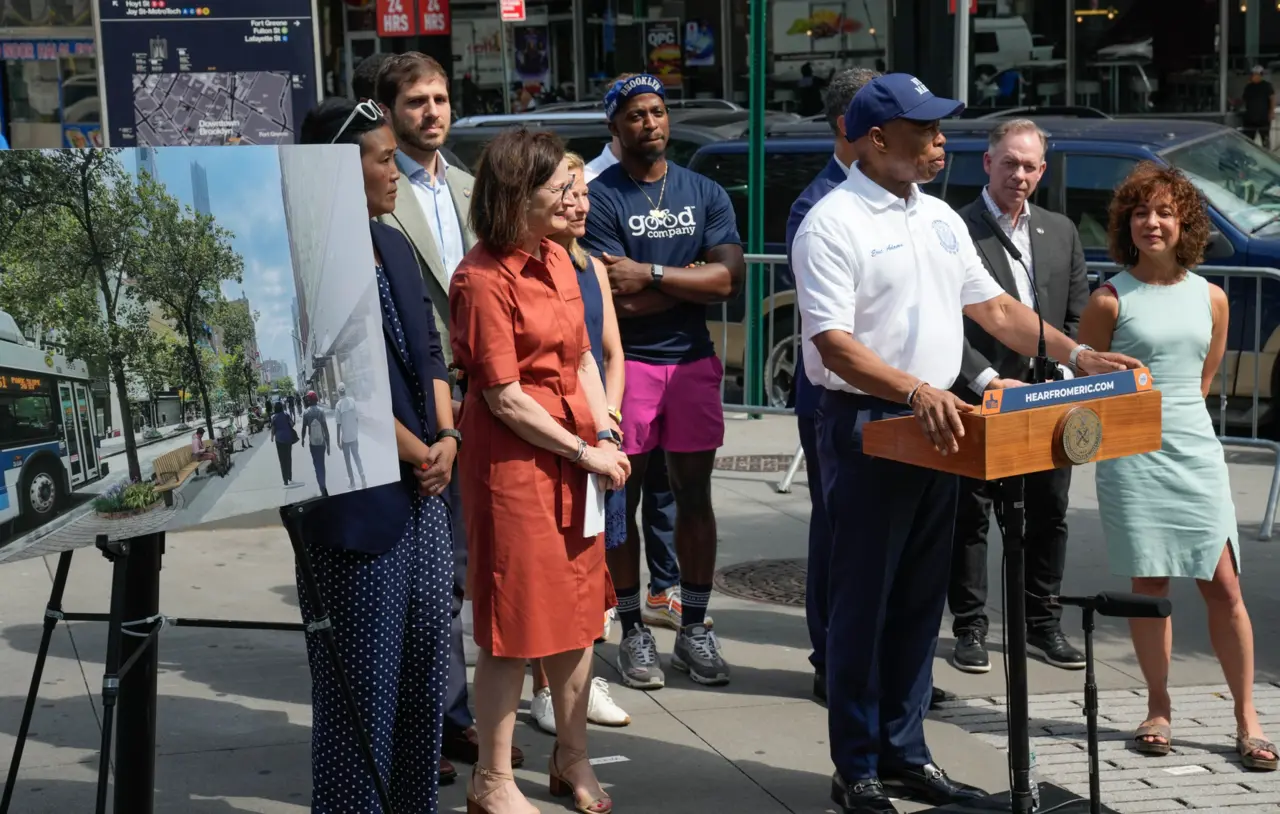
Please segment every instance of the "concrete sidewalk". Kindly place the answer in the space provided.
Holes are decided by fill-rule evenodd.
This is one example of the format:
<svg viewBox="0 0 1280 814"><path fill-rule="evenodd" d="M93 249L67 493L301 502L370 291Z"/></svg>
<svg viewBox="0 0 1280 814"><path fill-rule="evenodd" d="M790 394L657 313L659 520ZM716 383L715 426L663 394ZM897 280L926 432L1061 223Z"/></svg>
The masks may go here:
<svg viewBox="0 0 1280 814"><path fill-rule="evenodd" d="M622 813L701 814L708 810L751 813L832 811L825 709L813 702L804 609L716 594L712 610L735 680L727 688L701 688L671 670L665 690L646 694L612 685L615 700L633 716L628 728L592 730L592 754L611 761L596 768ZM310 684L301 635L169 628L160 638L157 811L187 814L299 814L309 810ZM1097 636L1104 736L1103 786L1109 804L1121 812L1204 810L1280 811L1280 784L1267 775L1243 775L1226 751L1231 708L1205 630L1203 605L1190 584L1175 590L1175 660L1172 677L1179 690L1174 757L1146 761L1123 749L1123 740L1142 717L1141 683L1124 626L1104 621ZM290 546L274 512L261 512L170 535L163 577L162 610L170 615L298 621ZM49 658L15 798L14 814L92 811L105 635L101 624L59 626ZM797 444L793 420L730 420L724 456L743 456L715 474L714 496L719 520L720 566L805 557L809 495L802 475L789 495L774 492L782 468ZM936 760L958 778L996 791L1006 785L997 542L991 559L994 668L986 677L960 674L944 662L952 644L946 620L935 669L936 684L961 697L926 722ZM1280 574L1276 544L1255 542L1271 469L1262 459L1233 457L1232 474L1241 526L1245 593L1258 636L1258 701L1272 736L1280 736L1280 655L1274 632L1280 624L1280 597L1269 587ZM9 757L34 659L54 561L29 560L0 568L0 762ZM1087 787L1079 695L1083 674L1060 671L1037 661L1031 664L1033 730L1045 778L1079 790ZM1125 586L1107 574L1090 468L1082 468L1073 483L1067 592L1082 593ZM546 793L546 767L553 739L534 729L523 710L515 738L529 758L517 773L522 787L544 813L568 810ZM90 549L77 555L67 592L66 610L101 611L107 607L108 565ZM442 791L442 811L464 811L466 765L461 780ZM596 672L616 682L614 642L597 647ZM275 466L274 450L257 449L250 464ZM666 661L673 634L657 632ZM1079 631L1079 616L1068 614L1066 630ZM924 807L902 803L904 813Z"/></svg>

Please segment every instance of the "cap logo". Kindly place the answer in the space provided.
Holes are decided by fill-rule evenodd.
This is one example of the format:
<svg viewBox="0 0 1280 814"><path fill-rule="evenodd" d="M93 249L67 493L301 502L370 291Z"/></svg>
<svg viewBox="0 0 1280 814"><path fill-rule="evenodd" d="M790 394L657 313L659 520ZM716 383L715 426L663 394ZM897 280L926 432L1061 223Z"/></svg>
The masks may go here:
<svg viewBox="0 0 1280 814"><path fill-rule="evenodd" d="M911 81L918 95L923 95L931 93L926 86L917 78L913 77Z"/></svg>
<svg viewBox="0 0 1280 814"><path fill-rule="evenodd" d="M665 87L660 79L650 74L641 74L616 83L605 96L604 106L607 119L612 119L623 101L638 95L650 93L656 94L665 99Z"/></svg>

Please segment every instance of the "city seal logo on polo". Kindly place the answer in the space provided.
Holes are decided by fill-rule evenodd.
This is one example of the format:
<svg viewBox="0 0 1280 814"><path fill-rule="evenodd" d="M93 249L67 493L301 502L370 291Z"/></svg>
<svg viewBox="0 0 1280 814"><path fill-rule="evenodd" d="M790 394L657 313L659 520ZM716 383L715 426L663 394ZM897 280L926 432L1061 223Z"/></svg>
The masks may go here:
<svg viewBox="0 0 1280 814"><path fill-rule="evenodd" d="M957 254L959 246L957 237L949 225L944 220L934 220L932 226L936 234L943 249L952 254Z"/></svg>

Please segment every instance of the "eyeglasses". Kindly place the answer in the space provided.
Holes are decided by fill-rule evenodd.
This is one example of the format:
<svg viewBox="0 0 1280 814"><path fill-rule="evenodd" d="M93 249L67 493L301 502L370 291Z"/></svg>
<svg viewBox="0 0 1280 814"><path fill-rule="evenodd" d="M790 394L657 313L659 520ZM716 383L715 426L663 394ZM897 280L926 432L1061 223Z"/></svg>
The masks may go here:
<svg viewBox="0 0 1280 814"><path fill-rule="evenodd" d="M566 199L573 193L573 189L575 185L576 179L576 175L571 175L568 183L559 187L539 187L550 192L558 194L562 200Z"/></svg>
<svg viewBox="0 0 1280 814"><path fill-rule="evenodd" d="M337 142L358 114L363 116L370 121L375 122L381 121L383 117L380 107L373 100L365 100L356 105L339 130L330 143L333 144Z"/></svg>

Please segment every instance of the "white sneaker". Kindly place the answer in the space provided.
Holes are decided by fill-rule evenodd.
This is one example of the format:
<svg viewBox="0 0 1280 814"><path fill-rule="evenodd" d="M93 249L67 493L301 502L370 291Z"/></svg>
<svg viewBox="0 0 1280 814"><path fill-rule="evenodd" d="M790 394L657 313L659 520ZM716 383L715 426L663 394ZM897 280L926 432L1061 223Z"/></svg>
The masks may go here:
<svg viewBox="0 0 1280 814"><path fill-rule="evenodd" d="M613 623L616 618L616 609L611 609L604 614L603 631L601 637L598 641L608 641L611 633Z"/></svg>
<svg viewBox="0 0 1280 814"><path fill-rule="evenodd" d="M545 687L535 693L531 702L531 715L537 727L549 734L555 735L557 731L552 700L549 688Z"/></svg>
<svg viewBox="0 0 1280 814"><path fill-rule="evenodd" d="M630 716L618 706L612 699L607 681L602 677L594 677L592 681L590 690L588 710L588 720L592 723L605 726L619 727L628 725L631 721ZM550 702L548 698L548 710Z"/></svg>

